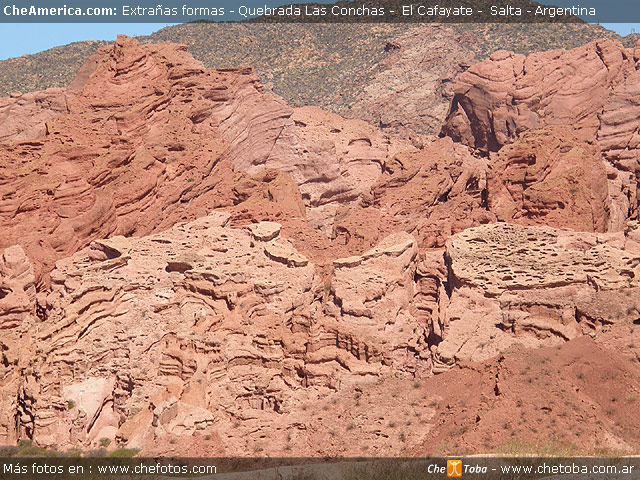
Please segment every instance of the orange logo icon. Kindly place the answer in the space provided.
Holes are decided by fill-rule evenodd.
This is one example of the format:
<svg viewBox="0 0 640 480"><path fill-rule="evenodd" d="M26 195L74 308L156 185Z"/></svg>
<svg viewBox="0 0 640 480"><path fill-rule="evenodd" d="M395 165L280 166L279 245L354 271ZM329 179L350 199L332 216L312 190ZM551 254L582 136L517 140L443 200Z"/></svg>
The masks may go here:
<svg viewBox="0 0 640 480"><path fill-rule="evenodd" d="M447 460L447 476L450 477L461 477L462 475L462 460Z"/></svg>

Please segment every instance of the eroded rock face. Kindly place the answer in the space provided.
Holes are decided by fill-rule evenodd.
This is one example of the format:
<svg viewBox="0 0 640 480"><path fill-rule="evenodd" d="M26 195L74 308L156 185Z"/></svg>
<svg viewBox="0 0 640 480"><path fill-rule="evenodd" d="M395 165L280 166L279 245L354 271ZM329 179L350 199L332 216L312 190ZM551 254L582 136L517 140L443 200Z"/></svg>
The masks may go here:
<svg viewBox="0 0 640 480"><path fill-rule="evenodd" d="M323 331L323 343L329 344L329 339L336 335L343 342L349 345L356 357L380 362L392 371L409 373L413 376L420 377L430 374L430 355L425 339L424 326L409 308L416 293L414 281L418 249L414 237L406 233L390 235L374 248L361 255L334 260L335 273L330 285L329 300L324 309L331 320L325 319L319 327ZM325 355L332 350L339 354L339 346L330 345L328 349L320 350L319 355ZM377 372L369 366L367 371L360 372L364 376L375 376ZM381 271L387 272L383 276L379 275ZM352 372L356 368L348 367Z"/></svg>
<svg viewBox="0 0 640 480"><path fill-rule="evenodd" d="M5 249L0 258L0 329L9 329L19 327L28 316L34 313L35 299L35 291L33 267L20 246L16 245Z"/></svg>
<svg viewBox="0 0 640 480"><path fill-rule="evenodd" d="M12 141L31 140L46 136L49 132L48 122L57 116L67 111L66 94L65 89L49 89L44 91L24 94L16 93L7 98L0 98L0 142Z"/></svg>
<svg viewBox="0 0 640 480"><path fill-rule="evenodd" d="M619 43L609 40L598 40L570 51L560 50L538 52L525 56L499 50L487 60L475 65L458 77L456 92L448 119L442 131L449 135L482 150L495 151L514 140L521 132L550 125L571 125L584 132L585 136L595 136L600 124L598 115L608 102L613 89L624 82L635 70L635 61L632 51L626 49Z"/></svg>
<svg viewBox="0 0 640 480"><path fill-rule="evenodd" d="M18 403L18 392L22 382L21 375L35 349L32 339L32 334L36 311L36 295L34 269L21 246L15 245L4 250L0 256L0 373L2 377L0 384L2 395L0 399L0 440L5 444L10 444L16 441L18 436L15 426L15 418L20 407Z"/></svg>
<svg viewBox="0 0 640 480"><path fill-rule="evenodd" d="M615 359L615 374L630 375L638 369L621 362L640 358L633 341L639 316L640 230L633 219L635 58L613 43L594 43L580 51L547 53L524 60L520 73L490 68L491 62L514 66L520 57L499 53L463 78L487 74L458 99L446 128L460 127L459 133L442 139L410 134L411 144L362 121L348 120L312 107L295 109L265 92L250 68L206 70L175 44L141 46L123 37L91 58L65 93L66 109L33 113L33 126L46 122L46 130L27 129L0 143L0 203L0 443L11 444L27 438L50 448L93 448L101 444L139 448L147 455L385 455L434 453L443 433L472 418L462 435L481 452L502 415L511 419L509 388L532 400L527 415L535 412L539 388L512 375L522 358L538 358L545 349L558 347L559 357L586 369L591 356ZM465 131L461 104L475 110L485 100L484 112L523 128L477 137L501 147L496 153L476 143L477 125ZM410 82L418 82L401 67L430 49L428 41L408 38L391 56ZM636 433L602 426L603 444L630 452L637 448ZM594 69L600 60L612 69L594 72L566 91L554 76L574 78L581 62ZM607 414L606 400L576 395L583 416ZM536 93L527 61L546 74L542 97ZM590 391L574 377L557 382L563 389ZM460 398L473 407L450 411ZM580 102L593 94L599 109ZM604 379L605 388L619 389L620 382ZM573 68L548 66L567 59ZM523 102L503 98L505 88ZM421 99L406 91L408 105ZM504 414L486 415L493 406Z"/></svg>
<svg viewBox="0 0 640 480"><path fill-rule="evenodd" d="M388 413L384 392L389 388L413 391L433 375L470 362L495 362L491 358L517 347L536 348L560 345L584 335L599 339L628 326L636 317L635 300L640 289L640 231L632 221L624 234L591 234L496 223L467 229L451 237L444 248L420 253L414 235L394 233L363 254L333 260L334 273L327 277L318 267L301 256L274 221L234 228L229 213L219 211L142 238L115 237L94 241L90 247L56 263L50 291L42 301L41 322L29 326L36 349L11 366L2 384L4 414L17 420L17 432L4 422L4 438L28 437L47 447L95 446L105 439L149 452L170 452L178 441L209 445L203 438L216 438L215 449L222 454L261 445L259 431L266 435L276 424L283 437L269 451L285 453L293 435L308 454L355 451L349 446L333 447L330 438L346 427L334 419L319 428L307 409L322 404L330 420L334 412L361 411L360 401L379 402L349 421L354 423ZM375 453L391 453L397 439L365 429ZM428 424L420 424L408 438L415 449L426 435L436 435ZM430 418L437 412L416 398L412 406ZM319 435L331 442L319 450L313 446Z"/></svg>
<svg viewBox="0 0 640 480"><path fill-rule="evenodd" d="M410 304L415 294L413 280L417 258L416 242L410 234L391 236L374 249L356 258L335 261L336 271L326 291L316 268L297 252L288 240L275 233L259 240L246 229L229 227L229 213L216 212L196 220L138 240L119 237L93 242L89 248L57 263L42 314L44 322L34 329L41 352L30 360L30 371L18 397L26 406L19 414L19 430L44 445L95 445L104 437L141 448L168 434L189 436L256 411L269 411L273 417L295 407L306 387L319 392L375 380L385 373L398 372L411 378L430 374L430 354L424 338L424 327L411 313ZM258 224L251 230L276 232L280 226Z"/></svg>
<svg viewBox="0 0 640 480"><path fill-rule="evenodd" d="M299 189L312 226L330 229L338 205L354 199L375 182L385 160L399 151L416 149L409 143L394 139L361 121L349 121L313 108L294 110L273 95L265 94L252 69L206 70L186 52L186 47L172 44L141 46L134 40L121 36L115 45L101 48L87 63L66 92L53 92L65 99L64 109L39 103L42 113L28 117L37 124L46 116L46 133L34 128L10 134L0 148L0 215L3 225L0 247L21 244L35 265L37 281L53 268L54 261L88 245L93 239L117 235L142 235L161 230L214 208L237 205L255 192L244 192L235 171L254 177L262 175L265 169L276 169L291 177ZM13 159L21 158L19 176ZM6 101L11 105L21 102L19 98Z"/></svg>
<svg viewBox="0 0 640 480"><path fill-rule="evenodd" d="M455 95L442 134L485 152L496 152L506 145L517 142L523 132L539 130L541 136L558 134L551 133L556 126L573 128L576 148L591 150L594 143L600 147L602 157L607 161L606 169L609 193L613 200L608 229L621 230L628 215L637 215L638 155L638 116L636 99L638 90L638 60L637 49L625 48L620 43L608 40L599 40L569 51L559 50L531 54L527 57L504 51L496 52L487 60L475 65L458 77ZM566 203L571 200L565 196L551 200ZM569 222L563 226L575 228Z"/></svg>
<svg viewBox="0 0 640 480"><path fill-rule="evenodd" d="M468 149L445 138L432 141L419 151L399 154L385 163L384 170L370 190L360 201L344 207L339 211L332 235L334 242L357 246L362 250L370 248L385 236L395 231L407 231L415 235L421 248L441 248L449 236L465 229L495 220L495 216L486 209L488 168L488 163L485 159L474 157Z"/></svg>
<svg viewBox="0 0 640 480"><path fill-rule="evenodd" d="M558 344L583 334L594 335L614 323L634 320L634 297L621 294L637 290L640 285L640 253L629 236L622 233L600 235L497 223L469 229L450 238L446 252L449 267L448 280L451 293L446 312L444 340L437 347L434 360L438 369L446 368L459 360L483 360L506 350L515 343L533 347ZM596 305L609 302L616 295L621 299L606 313Z"/></svg>
<svg viewBox="0 0 640 480"><path fill-rule="evenodd" d="M572 128L548 128L524 132L514 143L504 147L491 157L488 185L488 208L501 221L534 225L546 225L562 228L569 228L577 231L602 232L621 229L621 222L626 221L626 215L619 215L623 211L628 211L628 200L622 200L609 189L607 175L609 165L603 160L600 150L597 146L578 141Z"/></svg>

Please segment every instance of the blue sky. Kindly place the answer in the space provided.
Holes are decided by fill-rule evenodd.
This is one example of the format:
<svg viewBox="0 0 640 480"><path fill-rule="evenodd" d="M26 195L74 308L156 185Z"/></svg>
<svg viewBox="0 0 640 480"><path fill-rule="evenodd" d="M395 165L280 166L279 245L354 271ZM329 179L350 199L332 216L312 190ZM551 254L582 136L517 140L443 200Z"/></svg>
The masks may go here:
<svg viewBox="0 0 640 480"><path fill-rule="evenodd" d="M84 40L114 40L118 34L125 34L131 36L146 35L165 27L168 24L140 23L79 23L71 24L49 23L38 24L20 23L2 23L0 27L0 60L21 56L25 54L33 54L53 47Z"/></svg>
<svg viewBox="0 0 640 480"><path fill-rule="evenodd" d="M57 46L83 40L105 40L110 41L114 40L118 34L125 34L130 36L147 35L164 27L168 24L142 23L138 24L132 23L126 23L118 24L114 23L58 24L54 23L42 24L16 24L2 23L0 27L0 60L39 52ZM640 24L619 24L602 24L607 28L614 30L623 35L630 33L634 30L640 34Z"/></svg>

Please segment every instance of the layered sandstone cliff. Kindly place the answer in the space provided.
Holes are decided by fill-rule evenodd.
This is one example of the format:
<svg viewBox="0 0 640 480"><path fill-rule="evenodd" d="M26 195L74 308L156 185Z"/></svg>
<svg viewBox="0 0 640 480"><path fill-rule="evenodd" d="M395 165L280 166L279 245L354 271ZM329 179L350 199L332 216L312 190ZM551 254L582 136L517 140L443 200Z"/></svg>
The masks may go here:
<svg viewBox="0 0 640 480"><path fill-rule="evenodd" d="M608 218L604 218L607 229L620 230L629 216L637 216L638 142L638 108L637 104L639 48L624 48L620 43L609 40L598 40L580 48L535 53L525 56L503 51L496 52L489 59L477 64L458 77L454 97L447 120L442 130L443 134L487 153L496 152L506 145L513 144L513 150L528 149L522 134L528 131L529 137L537 135L543 143L561 127L569 128L575 137L570 143L578 149L589 149L589 153L574 152L577 158L596 155L603 158L609 193L614 201L609 207ZM543 152L537 151L530 163L540 163L536 156ZM571 146L564 146L565 153L569 152Z"/></svg>
<svg viewBox="0 0 640 480"><path fill-rule="evenodd" d="M354 199L378 178L383 162L399 151L415 149L412 145L390 138L363 122L351 121L311 108L293 110L277 98L265 93L251 69L207 70L187 54L184 47L168 44L142 47L134 40L121 37L114 46L103 48L90 59L67 91L44 92L42 97L59 99L47 109L37 100L38 112L21 97L5 101L11 114L0 150L0 217L3 223L0 247L20 243L34 263L39 281L52 268L55 261L87 245L92 239L115 235L142 235L167 228L177 221L192 218L212 208L234 206L246 199L250 192L240 191L239 177L261 175L265 168L283 171L298 185L304 206L299 216L309 215L310 224L329 229L338 204ZM14 158L20 158L20 175L14 174ZM28 118L29 128L21 129L23 118Z"/></svg>
<svg viewBox="0 0 640 480"><path fill-rule="evenodd" d="M633 218L636 156L633 87L637 55L613 42L596 42L576 51L535 54L529 59L502 52L462 74L443 138L385 134L376 126L309 107L293 108L265 91L251 69L207 70L177 44L146 45L121 36L114 45L99 49L69 88L1 100L8 119L0 136L0 440L7 445L26 438L48 448L93 448L106 443L163 455L387 455L439 453L445 431L455 431L476 452L501 448L496 428L515 412L543 421L522 421L509 435L543 439L557 433L553 423L544 421L549 412L572 433L566 439L588 452L600 448L637 451L636 423L618 426L632 408L637 391L640 254L640 229ZM614 410L595 385L626 401ZM578 433L579 418L589 418L588 436ZM502 131L488 118L515 126ZM600 380L598 368L613 372ZM633 379L622 387L617 375Z"/></svg>

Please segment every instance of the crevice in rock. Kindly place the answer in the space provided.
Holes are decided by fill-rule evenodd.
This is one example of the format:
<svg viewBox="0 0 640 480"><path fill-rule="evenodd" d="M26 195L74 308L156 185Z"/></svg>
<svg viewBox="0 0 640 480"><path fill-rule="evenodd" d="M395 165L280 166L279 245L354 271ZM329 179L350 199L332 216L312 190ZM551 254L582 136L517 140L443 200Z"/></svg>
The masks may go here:
<svg viewBox="0 0 640 480"><path fill-rule="evenodd" d="M456 283L454 275L452 269L452 261L446 250L443 254L444 262L447 274L447 278L442 284L449 299L451 298L454 287Z"/></svg>

